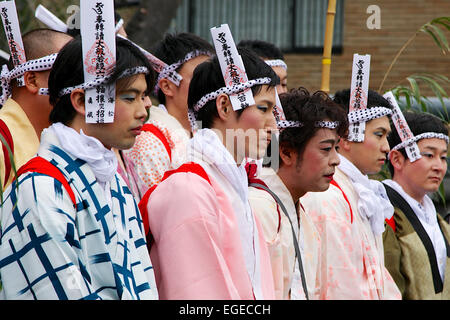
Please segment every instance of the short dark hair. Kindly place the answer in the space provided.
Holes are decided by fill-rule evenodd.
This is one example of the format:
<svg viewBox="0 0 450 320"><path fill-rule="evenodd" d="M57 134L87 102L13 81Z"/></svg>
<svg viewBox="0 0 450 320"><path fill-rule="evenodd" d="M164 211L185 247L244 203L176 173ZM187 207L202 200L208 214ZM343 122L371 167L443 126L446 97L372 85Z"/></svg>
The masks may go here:
<svg viewBox="0 0 450 320"><path fill-rule="evenodd" d="M335 121L340 123L335 130L339 136L344 137L347 135L348 127L347 115L342 107L331 99L328 94L322 91L317 91L310 95L307 89L301 87L297 89L292 89L288 92L280 95L280 101L283 107L286 119L292 121L300 121L303 125L300 127L290 127L282 130L279 137L280 146L284 145L297 151L300 160L301 159L307 143L316 133L321 128L314 125L318 121ZM280 158L280 164L282 163Z"/></svg>
<svg viewBox="0 0 450 320"><path fill-rule="evenodd" d="M217 56L215 56L210 59L198 65L194 71L189 87L188 102L189 109L193 110L193 106L204 96L221 88L225 87L225 83ZM248 49L238 47L238 51L241 57L249 80L266 77L270 77L271 81L268 87L274 87L281 81L275 73L265 62L254 53ZM205 104L198 112L194 111L197 120L202 122L202 128L211 128L214 119L219 117L214 99ZM253 94L257 94L261 89L262 85L256 85L251 88ZM243 110L237 111L239 116Z"/></svg>
<svg viewBox="0 0 450 320"><path fill-rule="evenodd" d="M282 52L278 47L273 44L272 43L260 40L243 40L238 43L239 48L240 47L244 47L248 48L253 51L259 56L264 59L279 59L284 60L284 57Z"/></svg>
<svg viewBox="0 0 450 320"><path fill-rule="evenodd" d="M62 89L82 84L84 80L82 53L82 42L79 36L68 43L61 49L50 73L48 82L49 88L50 102L53 106L50 116L50 123L62 122L67 125L74 117L76 112L71 103L69 93L59 98L59 93ZM145 76L147 84L147 90L153 88L157 77L148 60L143 53L127 40L116 37L116 62L113 74L108 83L112 83L116 82L119 75L126 69L139 66L145 66L150 72Z"/></svg>
<svg viewBox="0 0 450 320"><path fill-rule="evenodd" d="M47 28L37 28L27 32L22 35L22 40L24 48L25 56L28 61L37 59L57 52L54 40L58 37L66 37L68 38L72 36L62 32ZM14 67L11 56L7 64L9 70L12 70ZM11 82L12 87L16 85L15 78Z"/></svg>
<svg viewBox="0 0 450 320"><path fill-rule="evenodd" d="M368 91L367 108L380 107L384 107L389 109L393 109L392 108L391 104L380 94L373 90L369 89ZM341 105L348 114L349 109L350 95L350 89L348 88L343 90L337 91L334 95L333 100L337 103Z"/></svg>
<svg viewBox="0 0 450 320"><path fill-rule="evenodd" d="M448 128L445 122L439 118L431 114L422 112L416 112L410 110L403 112L406 121L414 136L427 132L431 132L440 133L448 135ZM400 143L401 143L401 139L396 129L392 125L393 129L387 138L391 149ZM388 161L388 168L390 172L392 177L394 176L394 169L390 161ZM404 148L400 149L399 150L406 159L407 155Z"/></svg>
<svg viewBox="0 0 450 320"><path fill-rule="evenodd" d="M164 38L158 42L152 47L151 52L158 58L169 65L174 63L184 58L189 53L196 50L208 52L212 55L214 54L214 47L207 41L194 34L185 32L183 33L169 33L165 34ZM159 90L156 97L160 103L165 104L165 96L163 92ZM180 70L181 66L176 70Z"/></svg>

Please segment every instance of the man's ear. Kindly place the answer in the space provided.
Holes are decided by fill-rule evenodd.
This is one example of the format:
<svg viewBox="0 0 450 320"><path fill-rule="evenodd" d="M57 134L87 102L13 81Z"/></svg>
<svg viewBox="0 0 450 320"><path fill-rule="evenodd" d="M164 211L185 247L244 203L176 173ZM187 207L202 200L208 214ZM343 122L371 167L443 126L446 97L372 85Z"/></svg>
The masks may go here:
<svg viewBox="0 0 450 320"><path fill-rule="evenodd" d="M219 117L221 120L225 121L229 119L230 115L234 113L229 96L226 94L220 94L216 99L216 106Z"/></svg>
<svg viewBox="0 0 450 320"><path fill-rule="evenodd" d="M175 88L176 90L176 85L169 80L165 78L163 78L159 80L158 85L160 89L163 93L164 95L169 97L173 97L176 93Z"/></svg>
<svg viewBox="0 0 450 320"><path fill-rule="evenodd" d="M339 147L348 152L349 152L351 148L351 143L353 143L345 138L341 138L338 144Z"/></svg>
<svg viewBox="0 0 450 320"><path fill-rule="evenodd" d="M395 170L401 170L407 160L400 151L396 150L392 150L390 153L390 161Z"/></svg>
<svg viewBox="0 0 450 320"><path fill-rule="evenodd" d="M84 116L85 116L85 93L83 89L76 89L71 92L70 97L70 98L72 105L76 111L78 113Z"/></svg>
<svg viewBox="0 0 450 320"><path fill-rule="evenodd" d="M291 166L295 164L296 164L297 160L298 153L292 148L284 143L281 143L279 149L279 153L281 160L285 166Z"/></svg>
<svg viewBox="0 0 450 320"><path fill-rule="evenodd" d="M38 81L36 72L32 71L27 71L29 72L25 72L24 76L24 80L25 86L29 92L30 92L33 94L37 94L40 88L38 84Z"/></svg>

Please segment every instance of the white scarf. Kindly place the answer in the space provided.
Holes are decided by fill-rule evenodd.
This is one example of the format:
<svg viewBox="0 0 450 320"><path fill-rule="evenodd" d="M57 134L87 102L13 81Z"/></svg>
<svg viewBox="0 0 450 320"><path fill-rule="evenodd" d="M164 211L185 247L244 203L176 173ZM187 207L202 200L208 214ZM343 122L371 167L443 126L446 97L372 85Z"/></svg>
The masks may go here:
<svg viewBox="0 0 450 320"><path fill-rule="evenodd" d="M432 243L436 256L442 281L444 278L447 258L446 260L447 253L444 238L440 228L435 207L430 197L425 195L423 199L423 205L418 202L405 192L401 185L394 181L389 179L387 179L382 182L391 187L399 193L408 204L417 216L428 235Z"/></svg>
<svg viewBox="0 0 450 320"><path fill-rule="evenodd" d="M72 128L68 127L63 124L58 122L50 126L49 129L53 131L57 137L63 149L75 157L86 161L92 170L96 178L103 186L112 179L117 170L118 162L117 158L114 152L104 147L102 143L97 139L93 137L85 135L81 129L79 134Z"/></svg>
<svg viewBox="0 0 450 320"><path fill-rule="evenodd" d="M350 179L355 190L358 195L358 211L362 218L369 220L373 233L377 236L382 234L385 229L385 219L390 219L394 213L394 209L388 198L387 194L381 182L371 179L369 179L367 175L363 175L350 161L340 154L340 162L339 169L343 171Z"/></svg>
<svg viewBox="0 0 450 320"><path fill-rule="evenodd" d="M212 129L200 129L190 141L188 157L192 160L195 152L200 153L202 160L216 167L221 174L226 178L239 196L245 209L245 215L235 212L239 227L246 267L248 273L253 287L256 299L263 299L260 278L259 238L258 232L248 199L248 180L244 162L239 167L236 163L233 157L220 140L217 134Z"/></svg>

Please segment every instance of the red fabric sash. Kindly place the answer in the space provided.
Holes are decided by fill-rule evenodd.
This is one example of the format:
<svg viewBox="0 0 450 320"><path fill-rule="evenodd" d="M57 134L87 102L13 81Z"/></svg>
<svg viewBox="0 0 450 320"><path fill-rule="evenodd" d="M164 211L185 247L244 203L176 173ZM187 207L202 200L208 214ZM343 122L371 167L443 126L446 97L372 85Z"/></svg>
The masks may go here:
<svg viewBox="0 0 450 320"><path fill-rule="evenodd" d="M348 199L346 195L341 188L337 183L335 180L331 180L331 184L337 187L342 193L346 202L347 202L350 210L351 218L351 224L353 221L353 215L352 208Z"/></svg>
<svg viewBox="0 0 450 320"><path fill-rule="evenodd" d="M29 172L34 172L44 174L52 177L57 180L61 183L68 193L75 207L76 205L76 200L75 195L65 177L59 169L44 158L38 156L33 158L21 167L19 169L17 172L17 177L24 173Z"/></svg>
<svg viewBox="0 0 450 320"><path fill-rule="evenodd" d="M138 205L143 220L144 230L147 240L147 245L149 249L152 241L152 240L148 218L149 214L147 208L148 201L150 196L158 185L158 183L149 189L144 195L141 199ZM174 170L166 171L162 179L162 182L173 174L183 172L189 172L194 173L205 179L210 185L211 183L207 174L203 168L198 164L193 162L189 162L182 165L178 168Z"/></svg>
<svg viewBox="0 0 450 320"><path fill-rule="evenodd" d="M9 129L4 121L0 119L0 135L2 135L11 150L12 154L14 154L14 146L12 137L10 132ZM9 178L12 166L9 156L8 150L6 145L2 142L2 148L4 157L5 171L4 183L2 184L5 186Z"/></svg>

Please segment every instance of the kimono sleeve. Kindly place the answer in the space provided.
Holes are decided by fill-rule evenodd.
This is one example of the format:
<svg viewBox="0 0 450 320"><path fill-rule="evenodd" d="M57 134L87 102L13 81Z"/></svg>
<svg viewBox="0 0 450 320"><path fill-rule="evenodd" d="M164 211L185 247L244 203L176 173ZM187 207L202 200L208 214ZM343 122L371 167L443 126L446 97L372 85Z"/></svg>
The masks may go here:
<svg viewBox="0 0 450 320"><path fill-rule="evenodd" d="M262 227L264 235L265 240L269 245L274 243L277 239L279 229L280 225L280 216L277 210L277 205L274 199L270 195L267 191L261 190L251 187L249 190L249 200L251 208L254 213L257 217Z"/></svg>
<svg viewBox="0 0 450 320"><path fill-rule="evenodd" d="M154 265L156 280L159 294L161 299L240 299L237 290L233 283L226 257L227 256L224 233L227 227L227 219L219 206L214 190L205 179L193 173L176 173L161 183L152 194L148 203L150 230L155 241L151 249L151 258Z"/></svg>
<svg viewBox="0 0 450 320"><path fill-rule="evenodd" d="M163 143L153 133L143 131L136 139L136 141L133 147L127 154L135 166L135 170L139 178L144 185L149 188L158 183L161 182L165 172L171 169L171 161Z"/></svg>
<svg viewBox="0 0 450 320"><path fill-rule="evenodd" d="M2 295L8 299L77 299L90 297L89 280L80 268L80 240L77 235L75 223L75 209L69 196L59 181L47 176L31 173L20 177L18 189L13 184L4 195L4 202L1 210L2 230L0 249L0 274L3 287Z"/></svg>
<svg viewBox="0 0 450 320"><path fill-rule="evenodd" d="M406 289L405 279L401 271L401 255L402 257L401 247L397 235L391 227L387 225L385 230L383 234L383 242L384 252L385 266L389 273L392 277L401 293L403 297Z"/></svg>

